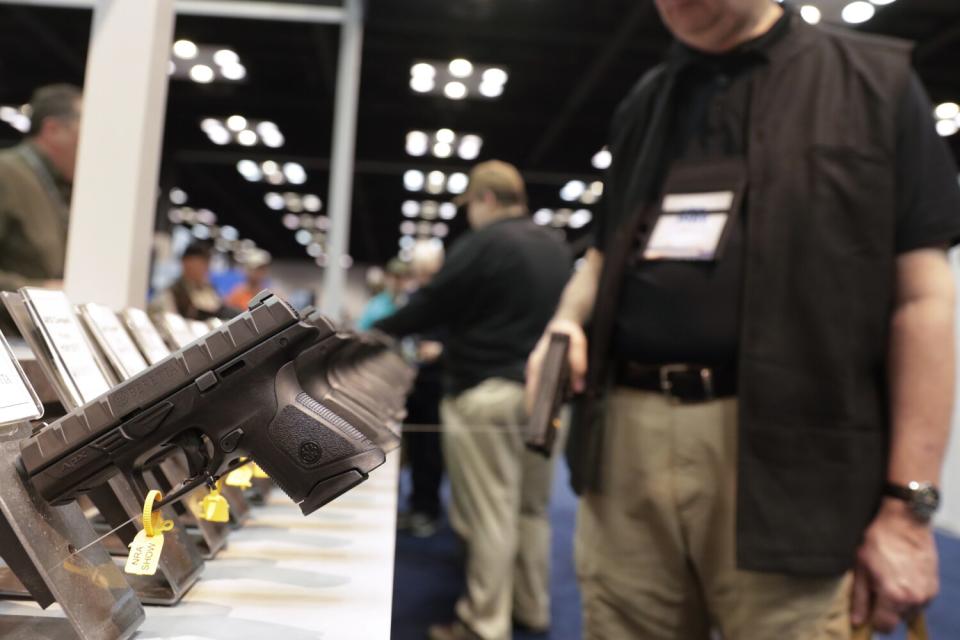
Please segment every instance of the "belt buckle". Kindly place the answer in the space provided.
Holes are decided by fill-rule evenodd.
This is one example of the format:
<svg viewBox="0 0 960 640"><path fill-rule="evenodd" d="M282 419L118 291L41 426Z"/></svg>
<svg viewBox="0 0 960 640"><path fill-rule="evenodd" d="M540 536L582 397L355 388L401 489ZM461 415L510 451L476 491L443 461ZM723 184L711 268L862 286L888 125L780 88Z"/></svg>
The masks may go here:
<svg viewBox="0 0 960 640"><path fill-rule="evenodd" d="M670 399L678 403L689 402L695 401L676 396L673 392L673 384L670 378L671 374L698 371L701 381L703 392L703 397L700 401L707 402L715 399L713 372L709 367L696 367L685 364L670 364L659 367L659 375L661 392Z"/></svg>

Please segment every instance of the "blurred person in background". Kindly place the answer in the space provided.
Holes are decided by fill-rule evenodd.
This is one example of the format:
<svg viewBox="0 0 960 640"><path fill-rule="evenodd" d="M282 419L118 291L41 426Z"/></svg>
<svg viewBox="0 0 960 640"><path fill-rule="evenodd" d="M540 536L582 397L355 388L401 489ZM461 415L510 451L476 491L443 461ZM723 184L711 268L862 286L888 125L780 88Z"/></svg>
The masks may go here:
<svg viewBox="0 0 960 640"><path fill-rule="evenodd" d="M187 319L200 320L207 320L211 318L228 318L236 315L236 311L225 305L209 280L211 256L211 248L209 242L195 241L186 248L181 259L181 275L170 287L157 295L150 305L151 312L156 313L169 312L178 314Z"/></svg>
<svg viewBox="0 0 960 640"><path fill-rule="evenodd" d="M938 593L937 555L932 527L954 393L954 284L944 249L960 238L960 198L953 159L933 126L932 106L910 64L910 46L886 38L809 25L791 8L768 0L655 0L662 18L677 40L664 63L647 74L622 103L614 118L603 211L597 216L596 245L565 291L562 302L528 366L531 398L551 331L569 334L573 389L580 392L567 448L574 486L580 495L575 555L587 639L707 640L713 628L726 639L850 639L853 626L869 623L882 632L913 616Z"/></svg>
<svg viewBox="0 0 960 640"><path fill-rule="evenodd" d="M456 622L430 627L430 640L505 640L511 637L511 624L544 633L550 625L549 577L550 527L548 512L553 462L525 448L521 430L527 418L523 402L524 362L554 310L572 264L567 246L552 231L535 225L528 216L525 183L514 166L494 160L476 166L471 173L469 188L457 203L465 206L472 231L454 243L442 268L427 285L420 288L400 311L376 324L376 328L396 336L419 334L443 326L448 331L444 351L444 397L441 405L442 445L452 496L450 523L466 544L466 588L456 605Z"/></svg>
<svg viewBox="0 0 960 640"><path fill-rule="evenodd" d="M223 301L226 305L237 310L246 310L249 303L255 296L269 286L269 270L272 259L270 253L262 249L255 249L244 254L245 281L233 288Z"/></svg>
<svg viewBox="0 0 960 640"><path fill-rule="evenodd" d="M398 304L404 296L409 272L408 266L398 258L394 258L387 264L383 281L383 290L376 294L367 302L357 323L358 330L365 331L371 329L376 322L394 313L398 309Z"/></svg>
<svg viewBox="0 0 960 640"><path fill-rule="evenodd" d="M440 441L440 404L443 393L442 374L443 334L442 330L411 338L413 358L418 368L418 374L412 391L407 400L405 424L413 428L404 437L412 484L408 510L398 516L398 529L407 531L415 537L430 537L436 533L442 510L440 492L443 474L443 457ZM414 246L411 267L412 295L417 289L427 286L443 265L444 251L443 244L421 241Z"/></svg>
<svg viewBox="0 0 960 640"><path fill-rule="evenodd" d="M0 290L13 291L26 285L61 287L66 252L70 202L78 149L82 97L80 89L72 85L58 84L37 89L30 100L29 108L31 119L30 128L21 144L11 149L0 152Z"/></svg>

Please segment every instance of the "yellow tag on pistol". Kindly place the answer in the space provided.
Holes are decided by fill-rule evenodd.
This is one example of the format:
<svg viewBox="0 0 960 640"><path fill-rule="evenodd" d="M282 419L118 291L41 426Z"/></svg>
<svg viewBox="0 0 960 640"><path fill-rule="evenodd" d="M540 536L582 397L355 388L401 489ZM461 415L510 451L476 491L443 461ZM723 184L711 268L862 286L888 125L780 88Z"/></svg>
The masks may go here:
<svg viewBox="0 0 960 640"><path fill-rule="evenodd" d="M269 475L265 472L262 469L257 463L253 462L249 464L251 464L253 472L253 478L260 479L268 479Z"/></svg>
<svg viewBox="0 0 960 640"><path fill-rule="evenodd" d="M225 497L221 495L222 481L218 481L216 485L210 491L210 493L201 500L199 517L204 520L212 522L225 523L229 521L229 504Z"/></svg>
<svg viewBox="0 0 960 640"><path fill-rule="evenodd" d="M248 463L247 464L234 470L227 475L226 480L226 485L243 489L249 488L252 486L251 479L255 473Z"/></svg>
<svg viewBox="0 0 960 640"><path fill-rule="evenodd" d="M162 499L162 494L156 490L150 490L147 495L143 509L143 529L138 533L133 542L129 545L130 551L124 570L127 574L138 575L154 575L157 570L163 546L164 538L163 533L171 531L174 527L174 522L170 520L164 520L160 511L153 511L155 501Z"/></svg>

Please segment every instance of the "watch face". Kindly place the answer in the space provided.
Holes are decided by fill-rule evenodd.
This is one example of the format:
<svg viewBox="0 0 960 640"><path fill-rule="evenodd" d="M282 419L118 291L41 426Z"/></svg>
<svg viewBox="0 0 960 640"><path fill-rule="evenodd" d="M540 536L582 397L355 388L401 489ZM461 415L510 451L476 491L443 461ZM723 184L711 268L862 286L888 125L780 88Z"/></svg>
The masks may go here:
<svg viewBox="0 0 960 640"><path fill-rule="evenodd" d="M913 495L910 501L910 508L917 517L924 521L929 521L937 510L939 506L939 493L936 488L930 485L919 485L914 487L912 482L910 489L913 489Z"/></svg>

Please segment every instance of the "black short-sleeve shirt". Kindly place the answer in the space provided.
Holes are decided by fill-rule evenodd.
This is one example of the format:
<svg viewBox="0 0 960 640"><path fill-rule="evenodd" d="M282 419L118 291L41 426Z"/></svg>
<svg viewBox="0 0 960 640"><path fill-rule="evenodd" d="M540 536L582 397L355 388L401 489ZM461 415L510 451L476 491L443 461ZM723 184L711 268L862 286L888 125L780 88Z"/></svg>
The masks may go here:
<svg viewBox="0 0 960 640"><path fill-rule="evenodd" d="M620 359L655 364L682 362L713 364L735 364L739 346L740 304L744 267L745 206L733 228L724 255L715 263L632 261L624 278L615 325L612 351ZM664 152L662 175L677 160L691 161L746 153L752 71L766 63L765 52L791 28L789 11L767 34L727 55L706 55L678 45L671 55L680 56L675 103ZM897 201L897 253L956 242L960 231L960 191L954 159L935 129L931 104L915 74L900 100L896 170L898 178ZM600 251L608 235L603 224L613 224L615 211L599 216L596 234Z"/></svg>

